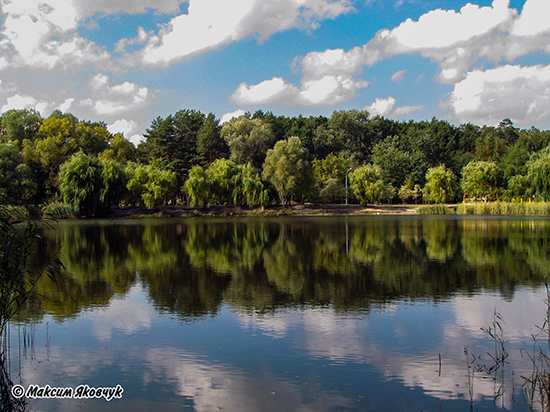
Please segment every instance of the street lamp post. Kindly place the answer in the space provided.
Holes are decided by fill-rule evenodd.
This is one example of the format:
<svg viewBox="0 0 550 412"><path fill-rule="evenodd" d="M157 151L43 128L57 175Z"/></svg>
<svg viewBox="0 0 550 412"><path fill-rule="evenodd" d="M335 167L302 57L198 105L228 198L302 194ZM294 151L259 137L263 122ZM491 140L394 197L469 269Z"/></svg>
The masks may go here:
<svg viewBox="0 0 550 412"><path fill-rule="evenodd" d="M352 169L351 167L347 170L346 175L345 182L346 190L345 188L346 194L345 204L348 205L348 174Z"/></svg>

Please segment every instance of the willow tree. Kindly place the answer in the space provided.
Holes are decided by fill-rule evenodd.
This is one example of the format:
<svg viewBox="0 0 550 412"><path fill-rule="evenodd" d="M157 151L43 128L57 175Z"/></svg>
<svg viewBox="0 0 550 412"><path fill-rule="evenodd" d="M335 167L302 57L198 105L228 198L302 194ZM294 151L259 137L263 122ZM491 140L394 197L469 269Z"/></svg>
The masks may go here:
<svg viewBox="0 0 550 412"><path fill-rule="evenodd" d="M499 178L500 170L496 163L483 161L470 161L463 169L462 188L465 193L472 197L482 197L486 195L489 195L495 199L498 198L499 186Z"/></svg>
<svg viewBox="0 0 550 412"><path fill-rule="evenodd" d="M446 203L451 201L455 198L456 175L450 170L446 169L445 165L441 165L437 167L430 168L426 174L426 184L423 191L425 200L430 203Z"/></svg>
<svg viewBox="0 0 550 412"><path fill-rule="evenodd" d="M378 166L374 165L368 164L354 170L350 175L350 180L351 188L361 204L374 203L380 203L384 200L390 200L395 194L395 190L391 185L384 183L381 170Z"/></svg>

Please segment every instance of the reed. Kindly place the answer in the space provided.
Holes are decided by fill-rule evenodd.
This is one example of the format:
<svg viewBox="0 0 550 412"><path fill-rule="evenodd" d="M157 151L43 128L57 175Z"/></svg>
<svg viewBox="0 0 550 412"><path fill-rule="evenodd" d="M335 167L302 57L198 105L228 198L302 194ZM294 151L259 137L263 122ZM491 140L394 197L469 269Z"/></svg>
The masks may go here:
<svg viewBox="0 0 550 412"><path fill-rule="evenodd" d="M429 205L421 206L421 207L417 209L417 214L428 215L443 215L452 214L453 212L449 207L443 204L437 204L433 205Z"/></svg>
<svg viewBox="0 0 550 412"><path fill-rule="evenodd" d="M532 365L532 371L530 376L521 376L524 381L522 386L530 411L540 410L545 411L550 411L550 290L547 282L545 282L547 295L546 306L547 304L546 318L542 326L538 327L542 335L546 337L546 349L539 345L539 335L532 335L533 341L533 348L530 352L522 348L522 354L529 359Z"/></svg>
<svg viewBox="0 0 550 412"><path fill-rule="evenodd" d="M34 269L28 266L28 261L33 249L34 243L41 240L36 228L36 223L28 222L24 229L18 228L18 223L11 218L5 208L0 208L0 410L8 412L15 411L19 412L26 410L26 402L13 396L11 392L13 385L6 363L8 356L8 340L6 335L9 322L19 310L31 292L39 278L45 273L55 282L58 270L62 265L58 258L44 267Z"/></svg>
<svg viewBox="0 0 550 412"><path fill-rule="evenodd" d="M550 202L518 203L506 202L496 201L498 202L481 203L466 203L458 205L456 212L457 214L484 215L550 215Z"/></svg>

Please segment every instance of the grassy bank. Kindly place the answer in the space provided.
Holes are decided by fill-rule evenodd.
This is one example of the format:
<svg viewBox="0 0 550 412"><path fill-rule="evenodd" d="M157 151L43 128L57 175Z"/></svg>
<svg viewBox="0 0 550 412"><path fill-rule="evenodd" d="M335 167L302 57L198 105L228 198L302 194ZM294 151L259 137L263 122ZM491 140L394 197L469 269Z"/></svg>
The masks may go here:
<svg viewBox="0 0 550 412"><path fill-rule="evenodd" d="M496 201L498 202L482 203L471 203L461 204L457 206L456 214L485 215L550 215L550 202L517 203L505 202Z"/></svg>

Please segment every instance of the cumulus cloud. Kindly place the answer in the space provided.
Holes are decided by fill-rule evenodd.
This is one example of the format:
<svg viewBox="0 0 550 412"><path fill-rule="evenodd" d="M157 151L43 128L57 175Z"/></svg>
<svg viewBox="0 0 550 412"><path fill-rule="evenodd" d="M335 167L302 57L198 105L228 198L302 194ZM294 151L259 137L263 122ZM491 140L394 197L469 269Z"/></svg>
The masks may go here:
<svg viewBox="0 0 550 412"><path fill-rule="evenodd" d="M458 11L437 9L424 14L416 21L408 19L395 28L380 30L373 39L361 47L356 47L348 51L333 49L308 53L305 57L296 59L293 65L302 71L301 87L286 83L283 79L275 78L253 85L241 84L232 97L232 101L239 104L277 103L294 105L335 104L353 97L359 88L365 87L367 83L354 78L366 66L372 66L381 60L395 55L417 53L440 63L440 71L435 80L442 83L454 85L466 79L474 64L484 58L497 62L514 59L536 50L544 50L550 54L550 22L539 17L550 13L550 4L545 0L527 0L521 14L509 6L509 0L494 0L490 7L482 7L469 3ZM321 89L321 81L331 84L335 93L310 96L308 91ZM383 110L392 104L386 99L374 104L373 108ZM392 76L391 81L399 81L406 71L400 70ZM416 105L402 110L417 110Z"/></svg>
<svg viewBox="0 0 550 412"><path fill-rule="evenodd" d="M367 87L369 82L353 78L353 73L358 71L363 63L361 48L357 48L347 53L340 49L327 51L322 53L313 52L294 64L300 66L303 73L300 87L286 83L282 78L275 78L253 85L241 84L230 98L233 103L241 105L270 104L278 104L296 106L331 105L343 102L353 97L359 89Z"/></svg>
<svg viewBox="0 0 550 412"><path fill-rule="evenodd" d="M370 105L365 107L364 110L366 110L373 116L379 115L390 118L397 118L402 115L408 114L414 111L424 110L424 106L406 106L396 107L396 99L391 96L387 98L376 98L374 102Z"/></svg>
<svg viewBox="0 0 550 412"><path fill-rule="evenodd" d="M16 66L30 66L40 68L51 69L58 64L62 64L66 66L83 65L90 62L104 61L110 57L107 53L96 46L92 42L79 36L76 32L79 22L82 17L71 0L50 0L47 4L38 0L3 2L1 6L3 15L2 34L3 38L0 42L0 50L4 60L0 62L0 69Z"/></svg>
<svg viewBox="0 0 550 412"><path fill-rule="evenodd" d="M461 122L469 121L481 124L496 124L504 118L510 118L520 126L528 126L535 122L550 117L550 66L544 66L540 65L528 67L507 65L484 71L478 70L470 72L464 80L456 85L449 98L442 107L451 110L451 117Z"/></svg>
<svg viewBox="0 0 550 412"><path fill-rule="evenodd" d="M273 104L306 106L321 105L330 105L345 101L354 96L357 90L367 86L369 82L363 81L356 81L350 76L342 76L326 75L320 78L307 80L302 82L301 88L285 83L283 79L279 78L274 78L252 86L242 83L233 94L230 99L234 103L240 105Z"/></svg>
<svg viewBox="0 0 550 412"><path fill-rule="evenodd" d="M43 114L51 105L50 103L43 101L39 101L35 98L27 95L16 94L11 96L6 99L6 104L4 104L0 110L1 112L5 112L11 109L34 109Z"/></svg>
<svg viewBox="0 0 550 412"><path fill-rule="evenodd" d="M125 82L114 86L110 85L110 78L106 75L102 74L98 74L88 81L88 88L91 98L84 101L84 105L90 105L96 114L104 116L111 116L123 113L131 113L148 107L156 97L154 92L145 87L129 82Z"/></svg>
<svg viewBox="0 0 550 412"><path fill-rule="evenodd" d="M154 66L166 66L175 61L240 40L250 35L255 35L262 41L277 32L295 27L315 28L319 20L335 17L352 9L347 0L277 0L266 2L259 0L244 0L237 2L229 2L225 0L190 0L187 14L178 15L160 29L157 35L150 36L146 46L141 50L123 60L128 65L132 66L138 64Z"/></svg>

